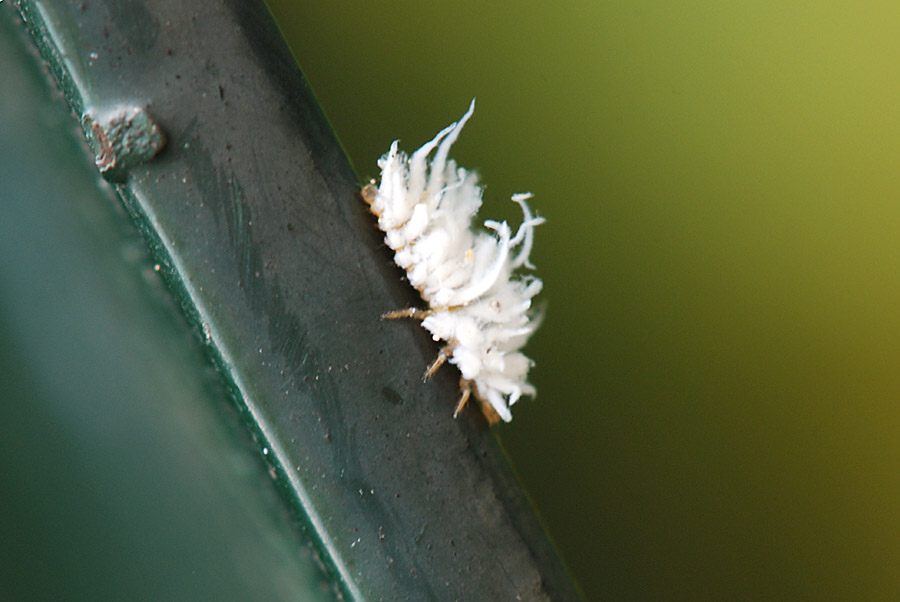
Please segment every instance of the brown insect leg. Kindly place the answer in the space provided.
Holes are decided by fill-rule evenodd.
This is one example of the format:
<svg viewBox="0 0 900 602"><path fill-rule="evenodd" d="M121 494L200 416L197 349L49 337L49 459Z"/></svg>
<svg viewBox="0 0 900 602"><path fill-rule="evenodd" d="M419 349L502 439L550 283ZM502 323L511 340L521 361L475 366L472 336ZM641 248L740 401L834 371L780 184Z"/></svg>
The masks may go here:
<svg viewBox="0 0 900 602"><path fill-rule="evenodd" d="M438 356L426 371L423 377L423 381L427 381L447 360L450 357L452 350L449 345L445 345L439 352Z"/></svg>
<svg viewBox="0 0 900 602"><path fill-rule="evenodd" d="M461 377L460 382L461 396L452 418L456 419L465 406L472 392L470 381L469 381Z"/></svg>
<svg viewBox="0 0 900 602"><path fill-rule="evenodd" d="M492 426L501 420L499 415L490 403L485 402L481 401L480 405L483 413L490 426Z"/></svg>
<svg viewBox="0 0 900 602"><path fill-rule="evenodd" d="M392 319L413 318L419 320L421 320L427 317L432 313L431 310L425 310L414 308L405 309L388 312L382 315L382 319Z"/></svg>

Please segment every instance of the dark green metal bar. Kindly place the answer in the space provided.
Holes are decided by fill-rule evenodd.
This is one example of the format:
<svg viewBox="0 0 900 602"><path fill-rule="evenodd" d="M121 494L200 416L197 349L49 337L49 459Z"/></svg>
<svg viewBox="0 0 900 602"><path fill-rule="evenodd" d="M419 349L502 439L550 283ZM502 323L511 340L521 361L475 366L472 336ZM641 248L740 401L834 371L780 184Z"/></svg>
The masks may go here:
<svg viewBox="0 0 900 602"><path fill-rule="evenodd" d="M357 179L263 3L255 0L22 0L15 2L47 64L84 129L98 169L112 183L148 243L155 261L224 377L279 486L345 600L577 600L577 592L516 480L496 439L475 410L452 420L458 379L448 367L425 385L420 377L438 349L417 325L380 321L380 314L418 302L395 268L360 197Z"/></svg>

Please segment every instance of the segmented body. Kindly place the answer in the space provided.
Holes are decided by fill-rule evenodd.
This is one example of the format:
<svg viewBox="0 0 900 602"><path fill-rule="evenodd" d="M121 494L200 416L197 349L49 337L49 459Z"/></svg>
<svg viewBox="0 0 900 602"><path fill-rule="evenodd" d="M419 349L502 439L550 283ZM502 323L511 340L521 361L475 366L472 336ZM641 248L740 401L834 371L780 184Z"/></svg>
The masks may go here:
<svg viewBox="0 0 900 602"><path fill-rule="evenodd" d="M434 364L426 371L426 379L446 360L460 370L462 394L457 414L473 392L491 424L499 418L511 420L510 408L522 395L534 396L536 391L526 378L533 362L520 351L541 320L532 312L532 298L540 292L543 283L536 276L517 274L520 268L534 269L528 258L533 244L533 228L545 220L532 215L527 203L531 193L513 195L512 200L521 206L524 220L514 235L506 222L484 221L485 230L473 230L472 221L482 203L482 191L475 173L459 167L447 154L474 110L474 99L465 115L410 156L398 150L397 140L378 162L382 177L377 187L373 181L363 189L363 197L377 217L387 245L395 251L395 263L406 271L409 282L418 290L429 308L401 310L384 315L389 318L409 317L419 319L435 340L446 342Z"/></svg>

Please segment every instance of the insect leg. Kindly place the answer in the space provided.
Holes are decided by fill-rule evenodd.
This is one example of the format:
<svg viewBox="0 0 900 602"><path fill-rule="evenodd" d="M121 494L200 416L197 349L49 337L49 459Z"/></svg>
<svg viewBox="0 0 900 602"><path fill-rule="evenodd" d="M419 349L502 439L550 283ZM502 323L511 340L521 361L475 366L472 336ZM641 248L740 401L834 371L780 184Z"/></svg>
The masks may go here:
<svg viewBox="0 0 900 602"><path fill-rule="evenodd" d="M454 412L453 417L455 419L463 409L472 393L471 383L468 379L461 378L460 381L461 396Z"/></svg>
<svg viewBox="0 0 900 602"><path fill-rule="evenodd" d="M382 319L392 319L413 318L418 320L422 320L432 314L432 310L425 310L414 308L405 309L388 312L382 315Z"/></svg>
<svg viewBox="0 0 900 602"><path fill-rule="evenodd" d="M427 369L423 377L423 381L427 381L449 358L452 353L452 348L450 345L446 345L441 348L437 357L431 365Z"/></svg>

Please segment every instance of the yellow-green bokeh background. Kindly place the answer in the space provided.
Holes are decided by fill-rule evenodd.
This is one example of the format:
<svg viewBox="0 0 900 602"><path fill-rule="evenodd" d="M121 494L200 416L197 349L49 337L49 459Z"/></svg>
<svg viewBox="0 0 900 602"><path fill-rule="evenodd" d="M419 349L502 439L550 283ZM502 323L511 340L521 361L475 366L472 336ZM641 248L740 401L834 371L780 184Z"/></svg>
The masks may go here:
<svg viewBox="0 0 900 602"><path fill-rule="evenodd" d="M900 599L900 4L893 2L720 2L574 1L559 3L269 2L361 178L378 175L375 161L395 137L410 151L460 115L474 95L479 107L454 151L461 164L480 169L487 187L484 217L519 219L509 194L532 189L535 208L549 220L538 230L533 257L546 283L547 321L528 348L538 363L533 375L541 396L517 405L515 421L498 432L559 547L591 600Z"/></svg>

